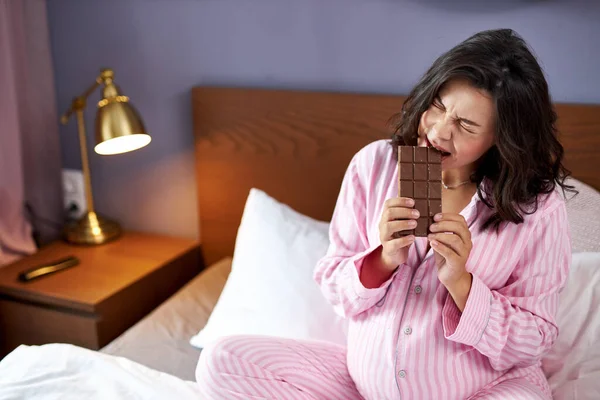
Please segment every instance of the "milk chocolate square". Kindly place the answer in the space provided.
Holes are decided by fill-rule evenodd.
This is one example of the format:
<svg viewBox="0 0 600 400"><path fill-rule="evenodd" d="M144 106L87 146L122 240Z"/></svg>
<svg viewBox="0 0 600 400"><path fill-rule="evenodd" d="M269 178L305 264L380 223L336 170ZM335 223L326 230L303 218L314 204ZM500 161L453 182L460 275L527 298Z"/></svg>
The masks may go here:
<svg viewBox="0 0 600 400"><path fill-rule="evenodd" d="M415 200L415 209L419 210L420 216L417 221L417 227L411 231L396 232L393 237L400 237L412 234L419 237L426 237L430 226L433 222L433 216L442 211L441 161L441 153L433 148L413 146L399 146L398 153L399 197L407 197Z"/></svg>
<svg viewBox="0 0 600 400"><path fill-rule="evenodd" d="M415 165L416 163L423 164L427 164L428 160L428 148L422 147L414 147L413 152L414 150L414 158L413 158Z"/></svg>
<svg viewBox="0 0 600 400"><path fill-rule="evenodd" d="M409 146L401 146L399 149L400 155L399 155L402 160L405 160L402 162L412 162L413 160L413 149Z"/></svg>
<svg viewBox="0 0 600 400"><path fill-rule="evenodd" d="M404 180L400 182L400 192L404 194L402 195L405 197L413 198L414 194L413 187L413 181Z"/></svg>
<svg viewBox="0 0 600 400"><path fill-rule="evenodd" d="M428 159L428 163L431 165L440 165L441 167L441 153L437 150L434 148L430 147L429 146L427 155Z"/></svg>
<svg viewBox="0 0 600 400"><path fill-rule="evenodd" d="M428 211L429 215L428 216L432 218L437 214L442 212L442 205L441 200L434 199L430 199L429 202Z"/></svg>
<svg viewBox="0 0 600 400"><path fill-rule="evenodd" d="M411 164L405 163L401 165L400 164L400 169L399 173L401 180L406 181L412 181L413 179L413 165Z"/></svg>
<svg viewBox="0 0 600 400"><path fill-rule="evenodd" d="M440 182L432 181L434 182L428 182L428 193L427 195L429 199L440 199L441 197L441 193L442 187ZM409 185L404 185L407 186Z"/></svg>
<svg viewBox="0 0 600 400"><path fill-rule="evenodd" d="M414 176L413 177L415 181L427 181L428 179L428 165L426 164L414 164L413 172Z"/></svg>
<svg viewBox="0 0 600 400"><path fill-rule="evenodd" d="M414 181L413 185L414 185L413 195L415 199L415 200L420 199L425 199L425 201L428 197L428 184L429 183L425 182Z"/></svg>
<svg viewBox="0 0 600 400"><path fill-rule="evenodd" d="M428 201L425 199L421 199L417 198L416 200L415 198L415 204L414 208L419 211L420 216L425 218L428 214Z"/></svg>

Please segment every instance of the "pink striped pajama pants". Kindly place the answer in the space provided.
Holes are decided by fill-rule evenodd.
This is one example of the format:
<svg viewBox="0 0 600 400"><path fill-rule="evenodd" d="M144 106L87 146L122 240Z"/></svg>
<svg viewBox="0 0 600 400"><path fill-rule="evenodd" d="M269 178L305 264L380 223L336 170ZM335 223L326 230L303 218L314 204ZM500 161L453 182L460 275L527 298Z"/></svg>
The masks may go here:
<svg viewBox="0 0 600 400"><path fill-rule="evenodd" d="M352 400L356 399L383 400L370 397L370 393L359 393L347 369L345 348L331 343L301 341L279 338L246 335L223 338L202 351L196 370L196 379L204 399L246 400L250 399L303 400ZM513 399L547 399L536 385L523 378L507 380L485 391L478 392L468 399L508 400ZM390 379L393 385L394 375L392 371Z"/></svg>

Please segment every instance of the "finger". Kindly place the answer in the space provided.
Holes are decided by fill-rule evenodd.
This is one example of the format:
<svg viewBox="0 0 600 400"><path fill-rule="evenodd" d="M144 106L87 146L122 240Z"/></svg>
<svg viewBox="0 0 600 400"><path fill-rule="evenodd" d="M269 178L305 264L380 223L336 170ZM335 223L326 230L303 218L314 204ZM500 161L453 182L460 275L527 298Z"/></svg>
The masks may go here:
<svg viewBox="0 0 600 400"><path fill-rule="evenodd" d="M447 263L452 263L456 260L457 256L457 255L451 248L440 242L436 240L432 240L431 243L433 249L445 259Z"/></svg>
<svg viewBox="0 0 600 400"><path fill-rule="evenodd" d="M466 222L465 218L460 214L452 213L439 213L435 215L434 216L434 221L438 222L439 221L450 221L461 222L467 225Z"/></svg>
<svg viewBox="0 0 600 400"><path fill-rule="evenodd" d="M444 221L434 223L429 227L430 233L450 232L458 235L465 244L470 243L471 239L471 235L469 230L466 225L456 221L448 221L444 220Z"/></svg>
<svg viewBox="0 0 600 400"><path fill-rule="evenodd" d="M386 247L387 247L393 252L395 252L405 247L412 245L412 244L415 240L415 236L413 235L409 235L407 236L406 236L394 239L391 240L386 243Z"/></svg>
<svg viewBox="0 0 600 400"><path fill-rule="evenodd" d="M428 240L431 242L435 240L448 247L453 251L460 257L464 257L468 255L468 250L466 246L463 242L458 236L454 234L442 233L432 234L428 235Z"/></svg>
<svg viewBox="0 0 600 400"><path fill-rule="evenodd" d="M400 220L398 221L392 221L385 224L382 234L383 234L383 240L390 240L390 239L394 233L404 231L408 231L414 229L418 223L414 220Z"/></svg>
<svg viewBox="0 0 600 400"><path fill-rule="evenodd" d="M384 208L399 207L405 207L410 208L414 206L414 201L412 198L402 197L393 197L395 198L390 198L386 200L384 204Z"/></svg>
<svg viewBox="0 0 600 400"><path fill-rule="evenodd" d="M402 219L415 219L419 218L420 214L418 210L410 208L400 207L392 207L388 208L384 211L383 220L384 222L397 220Z"/></svg>

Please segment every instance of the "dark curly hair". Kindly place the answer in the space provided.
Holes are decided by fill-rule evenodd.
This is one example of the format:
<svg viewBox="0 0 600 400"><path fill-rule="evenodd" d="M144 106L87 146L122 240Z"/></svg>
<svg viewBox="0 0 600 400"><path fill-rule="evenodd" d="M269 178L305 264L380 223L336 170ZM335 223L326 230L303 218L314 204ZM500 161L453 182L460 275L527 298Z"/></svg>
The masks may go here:
<svg viewBox="0 0 600 400"><path fill-rule="evenodd" d="M482 31L467 39L439 57L410 92L395 120L395 128L391 141L395 154L399 145L417 145L418 129L421 116L430 106L443 85L453 79L459 78L466 79L476 88L485 90L492 96L496 112L495 131L495 144L479 161L471 180L478 185L478 197L495 212L483 225L482 229L497 228L504 222L522 223L524 214L534 213L538 207L538 196L552 192L558 184L564 191L574 191L572 186L565 184L565 179L571 174L562 163L564 150L558 139L555 124L557 117L552 104L547 83L541 68L524 40L516 33L509 29ZM486 178L489 184L480 185Z"/></svg>

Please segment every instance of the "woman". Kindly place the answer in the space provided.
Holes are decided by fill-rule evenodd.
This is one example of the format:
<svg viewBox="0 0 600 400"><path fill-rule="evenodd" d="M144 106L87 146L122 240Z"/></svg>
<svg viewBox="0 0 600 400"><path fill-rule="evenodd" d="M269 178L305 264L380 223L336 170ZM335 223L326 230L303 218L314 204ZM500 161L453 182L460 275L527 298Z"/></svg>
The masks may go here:
<svg viewBox="0 0 600 400"><path fill-rule="evenodd" d="M571 189L563 183L568 173L562 165L563 150L556 137L555 117L543 72L524 41L511 30L481 31L438 58L409 95L401 111L398 128L391 141L378 140L357 152L347 169L331 223L329 252L317 264L314 277L337 312L350 320L347 348L331 344L248 336L227 338L204 350L197 369L198 383L208 398L239 399L257 398L290 399L551 399L551 394L540 361L558 335L555 318L558 297L569 271L571 249L566 210L558 189ZM442 152L443 205L426 239L394 234L414 229L418 216L411 198L398 197L397 146L403 144L433 147Z"/></svg>

